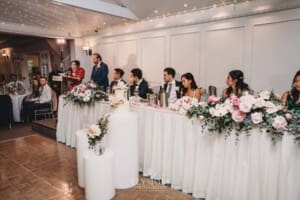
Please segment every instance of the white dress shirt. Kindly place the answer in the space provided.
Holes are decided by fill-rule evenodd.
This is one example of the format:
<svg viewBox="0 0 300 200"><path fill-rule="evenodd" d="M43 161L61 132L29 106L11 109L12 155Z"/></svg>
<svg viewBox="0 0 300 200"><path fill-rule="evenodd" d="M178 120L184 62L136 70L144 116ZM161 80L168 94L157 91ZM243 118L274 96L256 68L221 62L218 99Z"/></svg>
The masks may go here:
<svg viewBox="0 0 300 200"><path fill-rule="evenodd" d="M47 85L49 84L45 84L43 87L41 94L39 98L39 102L42 103L50 103L52 99L52 92L51 88Z"/></svg>
<svg viewBox="0 0 300 200"><path fill-rule="evenodd" d="M162 85L167 84L166 92L170 91L169 90L169 87L171 87L171 89L168 100L171 101L176 101L177 99L176 87L176 83L175 79L173 80L172 81L168 83L165 83Z"/></svg>

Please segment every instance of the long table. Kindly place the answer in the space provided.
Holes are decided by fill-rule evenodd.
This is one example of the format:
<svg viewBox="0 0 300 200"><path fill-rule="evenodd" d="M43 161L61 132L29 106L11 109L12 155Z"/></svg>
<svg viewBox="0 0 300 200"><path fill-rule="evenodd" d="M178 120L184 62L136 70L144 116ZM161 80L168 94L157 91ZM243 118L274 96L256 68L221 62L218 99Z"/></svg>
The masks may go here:
<svg viewBox="0 0 300 200"><path fill-rule="evenodd" d="M208 131L198 119L190 120L185 116L170 111L152 108L144 106L131 106L138 114L138 120L137 125L139 129L139 168L143 175L157 180L161 180L163 184L171 184L172 188L181 190L186 193L192 193L193 197L202 198L209 200L276 200L300 200L300 174L297 169L300 169L300 146L294 142L294 137L287 132L283 137L281 142L273 143L269 134L263 130L255 128L251 130L250 135L241 134L237 138L234 131L228 136L224 133L221 134ZM69 111L78 113L69 114L63 123L58 121L62 129L69 132L68 128L72 127L72 121L84 124L81 120L89 118L93 121L97 120L94 113L98 114L105 111L103 105L96 106L91 110L94 110L91 114L85 110L90 108L80 108L82 111ZM68 134L75 134L75 129L79 130L83 128L76 124L76 128L73 128L74 132ZM84 118L83 113L87 113Z"/></svg>

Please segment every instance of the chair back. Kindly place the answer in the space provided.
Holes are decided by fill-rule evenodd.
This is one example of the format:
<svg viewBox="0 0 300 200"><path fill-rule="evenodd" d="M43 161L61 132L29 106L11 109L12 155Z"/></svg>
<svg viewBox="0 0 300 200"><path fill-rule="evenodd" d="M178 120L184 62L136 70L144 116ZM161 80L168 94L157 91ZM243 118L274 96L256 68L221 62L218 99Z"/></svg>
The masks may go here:
<svg viewBox="0 0 300 200"><path fill-rule="evenodd" d="M211 86L211 84L208 88L208 95L211 96L213 96L211 95L217 96L217 88L215 86Z"/></svg>

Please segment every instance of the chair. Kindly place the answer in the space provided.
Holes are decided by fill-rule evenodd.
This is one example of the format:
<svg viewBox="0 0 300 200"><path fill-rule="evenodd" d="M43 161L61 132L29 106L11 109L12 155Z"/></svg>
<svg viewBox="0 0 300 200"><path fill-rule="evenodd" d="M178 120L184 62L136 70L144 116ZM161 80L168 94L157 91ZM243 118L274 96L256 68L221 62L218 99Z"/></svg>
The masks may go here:
<svg viewBox="0 0 300 200"><path fill-rule="evenodd" d="M208 92L209 96L215 95L213 96L217 96L217 88L215 86L211 86L211 84L208 88L209 94Z"/></svg>
<svg viewBox="0 0 300 200"><path fill-rule="evenodd" d="M11 128L13 121L13 111L11 98L7 95L0 95L0 124L8 124L9 126L9 128Z"/></svg>
<svg viewBox="0 0 300 200"><path fill-rule="evenodd" d="M46 108L36 109L34 111L34 121L36 121L38 116L43 116L45 118L54 118L53 108L53 104L52 101L48 104L50 104L50 106Z"/></svg>

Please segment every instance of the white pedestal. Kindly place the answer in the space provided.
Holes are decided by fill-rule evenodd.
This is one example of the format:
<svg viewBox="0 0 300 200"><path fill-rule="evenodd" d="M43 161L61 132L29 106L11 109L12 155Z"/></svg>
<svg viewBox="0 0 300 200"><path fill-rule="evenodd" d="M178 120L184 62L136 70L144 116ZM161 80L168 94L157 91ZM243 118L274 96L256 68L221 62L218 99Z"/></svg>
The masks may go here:
<svg viewBox="0 0 300 200"><path fill-rule="evenodd" d="M87 200L108 200L113 198L115 194L115 189L113 181L113 168L114 154L111 150L107 149L103 155L99 156L92 152L88 153L84 156L85 179L85 192Z"/></svg>
<svg viewBox="0 0 300 200"><path fill-rule="evenodd" d="M107 147L113 151L115 155L114 168L114 181L116 189L122 189L129 188L135 186L138 182L139 175L138 174L139 170L138 165L138 120L136 112L130 112L129 105L125 104L120 106L115 110L111 114L109 120Z"/></svg>
<svg viewBox="0 0 300 200"><path fill-rule="evenodd" d="M80 130L76 132L76 143L77 159L78 183L80 187L85 187L84 167L84 157L89 151L89 147L87 134L86 134L85 130Z"/></svg>

